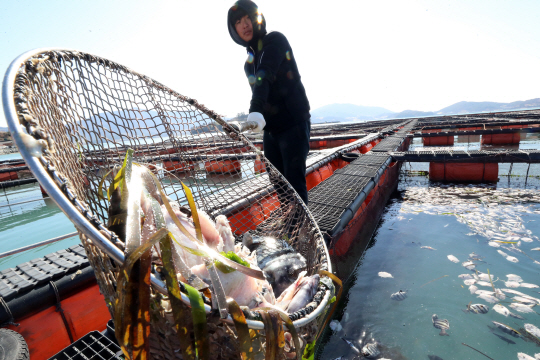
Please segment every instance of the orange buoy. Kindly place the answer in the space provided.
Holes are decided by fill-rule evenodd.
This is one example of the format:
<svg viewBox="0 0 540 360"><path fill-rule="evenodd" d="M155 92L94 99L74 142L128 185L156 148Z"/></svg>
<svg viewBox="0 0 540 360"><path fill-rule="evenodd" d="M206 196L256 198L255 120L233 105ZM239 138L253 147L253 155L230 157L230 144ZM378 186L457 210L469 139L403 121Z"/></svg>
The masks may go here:
<svg viewBox="0 0 540 360"><path fill-rule="evenodd" d="M519 144L521 138L520 133L516 132L517 133L502 134L498 134L482 135L481 144L486 145L496 145L515 144Z"/></svg>
<svg viewBox="0 0 540 360"><path fill-rule="evenodd" d="M194 169L194 163L192 162L179 161L175 160L169 161L170 160L167 160L163 161L163 166L165 170L172 172L182 172L189 171Z"/></svg>
<svg viewBox="0 0 540 360"><path fill-rule="evenodd" d="M257 173L262 173L266 172L266 167L264 163L258 158L257 158L254 163L254 172Z"/></svg>
<svg viewBox="0 0 540 360"><path fill-rule="evenodd" d="M425 146L449 146L454 145L454 136L439 136L435 137L423 137L422 139L424 147Z"/></svg>

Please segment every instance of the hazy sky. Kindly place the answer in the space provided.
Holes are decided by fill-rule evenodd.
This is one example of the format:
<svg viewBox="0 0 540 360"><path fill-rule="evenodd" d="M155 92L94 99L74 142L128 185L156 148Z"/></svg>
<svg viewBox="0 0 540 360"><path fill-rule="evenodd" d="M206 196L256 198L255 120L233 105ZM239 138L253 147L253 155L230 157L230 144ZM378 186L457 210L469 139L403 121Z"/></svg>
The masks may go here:
<svg viewBox="0 0 540 360"><path fill-rule="evenodd" d="M349 103L368 106L379 106L395 111L410 110L435 111L459 101L486 101L509 102L540 97L540 28L538 24L540 1L464 0L331 1L258 0L258 4L267 21L267 29L283 32L292 46L312 109L333 103ZM0 72L4 72L15 57L30 49L48 47L75 49L111 59L159 81L182 94L192 97L224 116L232 116L249 108L250 90L242 68L247 55L245 50L232 41L227 31L226 14L233 1L217 0L193 1L97 1L56 1L52 0L26 1L2 0L0 4ZM6 126L2 111L0 126Z"/></svg>

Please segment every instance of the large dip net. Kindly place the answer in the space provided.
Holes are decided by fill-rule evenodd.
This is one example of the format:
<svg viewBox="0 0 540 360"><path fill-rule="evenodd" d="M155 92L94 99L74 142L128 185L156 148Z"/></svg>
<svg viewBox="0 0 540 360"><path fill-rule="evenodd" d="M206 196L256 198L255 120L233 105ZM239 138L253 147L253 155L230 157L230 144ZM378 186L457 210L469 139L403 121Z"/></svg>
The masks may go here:
<svg viewBox="0 0 540 360"><path fill-rule="evenodd" d="M4 81L4 106L10 128L21 153L43 187L73 222L77 228L103 295L115 322L117 336L127 339L124 349L134 358L148 350L151 358L162 359L199 357L226 359L249 358L299 358L306 345L315 340L324 324L334 292L328 253L319 229L305 205L284 178L265 158L261 151L214 112L190 98L176 92L156 81L109 60L77 51L47 50L24 54L13 62ZM193 235L199 230L193 215L195 205L204 235L203 220L228 219L236 251L245 251L239 245L247 240L273 238L286 249L279 254L300 254L305 264L300 268L290 267L288 277L297 276L301 269L306 271L305 277L320 275L320 280L306 304L294 311L258 310L248 306L233 307L230 299L240 301L227 293L227 307L219 299L223 294L212 277L219 261L198 248L178 247L170 236L166 236L132 262L134 244L125 243L132 235L118 233L113 208L133 194L131 184L138 175L153 184L156 196L149 201L163 208L167 202L178 217L193 227ZM211 282L188 271L194 277L187 279L178 262L167 263L172 249L189 252L191 256L204 258ZM129 291L149 295L149 316L139 319L129 313L140 295L129 301ZM251 277L243 274L233 287L238 288ZM139 219L146 224L150 216L139 208L143 215ZM127 264L137 269L139 278L135 278ZM128 326L140 326L142 330L137 334ZM180 280L174 289L175 278Z"/></svg>

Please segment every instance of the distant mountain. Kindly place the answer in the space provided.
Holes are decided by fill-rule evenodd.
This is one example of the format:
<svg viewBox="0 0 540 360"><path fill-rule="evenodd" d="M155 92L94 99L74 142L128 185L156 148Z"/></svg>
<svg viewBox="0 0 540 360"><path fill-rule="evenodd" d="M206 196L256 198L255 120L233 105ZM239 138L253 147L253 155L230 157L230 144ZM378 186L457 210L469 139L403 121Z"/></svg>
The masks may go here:
<svg viewBox="0 0 540 360"><path fill-rule="evenodd" d="M507 111L519 109L540 108L540 98L537 98L524 101L517 101L509 103L487 102L470 102L462 101L447 107L440 110L437 114L451 114L474 113L484 112Z"/></svg>
<svg viewBox="0 0 540 360"><path fill-rule="evenodd" d="M8 132L9 130L9 128L7 127L0 127L0 132Z"/></svg>
<svg viewBox="0 0 540 360"><path fill-rule="evenodd" d="M330 104L311 111L311 119L313 123L332 122L336 121L341 122L360 120L372 120L386 114L394 113L387 109L380 107L363 106L351 104Z"/></svg>
<svg viewBox="0 0 540 360"><path fill-rule="evenodd" d="M311 115L312 123L336 122L361 121L392 119L399 118L422 117L440 115L446 115L474 113L491 112L508 111L526 109L540 109L540 98L536 98L524 101L517 101L509 103L487 102L472 102L462 101L444 108L438 111L430 112L411 110L407 110L397 113L388 110L380 107L373 107L361 106L350 104L331 104L311 111Z"/></svg>

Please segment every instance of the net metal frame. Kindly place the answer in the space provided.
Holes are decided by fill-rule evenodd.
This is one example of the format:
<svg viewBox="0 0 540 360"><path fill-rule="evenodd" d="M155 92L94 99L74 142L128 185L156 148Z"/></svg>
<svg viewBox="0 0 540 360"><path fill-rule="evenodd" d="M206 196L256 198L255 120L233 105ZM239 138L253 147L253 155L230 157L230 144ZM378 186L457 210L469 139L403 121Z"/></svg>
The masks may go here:
<svg viewBox="0 0 540 360"><path fill-rule="evenodd" d="M181 205L187 202L180 180L190 187L198 207L214 218L220 214L226 215L236 231L237 239L246 229L253 233L288 238L291 245L307 259L309 276L321 270L332 271L329 255L322 235L312 215L284 177L267 161L262 153L242 134L238 134L217 114L191 98L181 95L158 82L110 60L78 51L55 49L39 49L20 55L10 66L4 79L3 90L4 109L10 130L21 154L43 188L76 226L110 310L114 295L117 267L124 260L123 243L107 228L108 204L98 198L99 184L105 175L105 190L113 178L107 172L122 165L127 147L134 149L134 162L145 164L156 171L166 194ZM330 296L327 288L319 305L292 316L296 328L306 326L323 313ZM27 135L31 135L44 152L39 156L34 156ZM165 284L152 274L152 284L157 291L166 294ZM261 160L266 171L256 170L251 161L254 157ZM251 329L264 329L261 321L247 320ZM181 294L185 304L189 303L187 296ZM226 321L232 323L230 316Z"/></svg>

